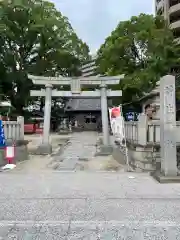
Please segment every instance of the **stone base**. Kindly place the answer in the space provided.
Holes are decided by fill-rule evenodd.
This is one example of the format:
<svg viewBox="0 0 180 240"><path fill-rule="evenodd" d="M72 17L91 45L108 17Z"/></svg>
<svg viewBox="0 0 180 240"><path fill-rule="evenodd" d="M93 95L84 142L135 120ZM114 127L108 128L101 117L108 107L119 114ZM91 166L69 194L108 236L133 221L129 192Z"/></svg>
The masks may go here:
<svg viewBox="0 0 180 240"><path fill-rule="evenodd" d="M50 144L41 144L37 149L37 155L48 155L52 153L52 145Z"/></svg>
<svg viewBox="0 0 180 240"><path fill-rule="evenodd" d="M95 154L97 156L105 156L112 155L113 151L113 147L111 146L107 146L103 145L101 146L100 147L100 151Z"/></svg>
<svg viewBox="0 0 180 240"><path fill-rule="evenodd" d="M29 156L27 147L28 141L20 140L19 141L15 141L15 150L14 154L15 153L14 157L11 161L12 164L17 164L19 162L24 161L29 159ZM6 155L5 152L5 148L0 148L0 167L6 165L8 162L5 156ZM9 146L12 146L12 142L8 141L7 142Z"/></svg>
<svg viewBox="0 0 180 240"><path fill-rule="evenodd" d="M151 176L160 183L180 183L180 175L174 176L164 176L162 173L158 172L153 172L155 173L151 173Z"/></svg>
<svg viewBox="0 0 180 240"><path fill-rule="evenodd" d="M67 135L71 133L70 131L59 131L58 134L61 135Z"/></svg>

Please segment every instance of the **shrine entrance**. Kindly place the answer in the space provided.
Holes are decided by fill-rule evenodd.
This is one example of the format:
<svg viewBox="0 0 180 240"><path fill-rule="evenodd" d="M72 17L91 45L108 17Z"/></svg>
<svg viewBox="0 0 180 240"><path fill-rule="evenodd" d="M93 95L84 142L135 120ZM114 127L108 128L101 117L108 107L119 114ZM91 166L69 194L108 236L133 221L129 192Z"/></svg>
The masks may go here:
<svg viewBox="0 0 180 240"><path fill-rule="evenodd" d="M97 129L97 116L90 114L86 116L84 116L84 130L89 131L96 131Z"/></svg>
<svg viewBox="0 0 180 240"><path fill-rule="evenodd" d="M28 78L32 80L35 85L44 85L46 89L36 90L31 90L31 96L38 96L45 97L44 119L44 123L42 143L39 147L39 151L43 154L50 154L52 151L52 147L49 141L50 130L50 126L51 108L52 97L64 97L72 99L77 98L85 99L90 98L96 98L100 99L102 124L103 140L102 152L109 154L112 150L112 147L110 145L109 126L108 107L107 98L118 97L122 96L122 90L113 91L107 88L110 86L119 84L120 80L124 78L124 75L109 77L110 76L102 77L98 76L88 77L76 77L72 78L68 77L48 77L36 76L28 75ZM56 89L53 89L53 86L65 86L69 85L72 91L60 91ZM93 87L98 89L91 91L81 91L81 87ZM87 122L93 119L87 119Z"/></svg>

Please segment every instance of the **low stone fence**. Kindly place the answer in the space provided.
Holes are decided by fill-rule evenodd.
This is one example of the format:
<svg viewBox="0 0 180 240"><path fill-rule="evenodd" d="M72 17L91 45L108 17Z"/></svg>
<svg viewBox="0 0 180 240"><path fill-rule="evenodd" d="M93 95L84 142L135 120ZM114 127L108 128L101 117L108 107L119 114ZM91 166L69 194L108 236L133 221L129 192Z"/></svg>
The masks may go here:
<svg viewBox="0 0 180 240"><path fill-rule="evenodd" d="M4 131L6 140L14 140L12 141L20 140L24 140L24 122L23 118L18 118L17 121L3 121Z"/></svg>
<svg viewBox="0 0 180 240"><path fill-rule="evenodd" d="M145 121L131 122L125 122L125 135L128 142L145 145L146 144L159 144L160 142L160 121L154 120L153 120L149 122L145 119ZM176 121L176 129L177 127L176 136L177 142L179 142L180 144L180 121Z"/></svg>
<svg viewBox="0 0 180 240"><path fill-rule="evenodd" d="M125 122L125 135L127 144L128 152L128 156L129 162L131 166L134 170L139 171L154 171L158 168L160 168L160 144L159 146L160 138L160 123L156 121L148 122L147 119L141 119L140 121L136 122Z"/></svg>
<svg viewBox="0 0 180 240"><path fill-rule="evenodd" d="M135 169L133 170L142 171L155 171L156 169L160 169L161 164L160 157L160 121L153 120L149 122L144 114L139 121L133 122L124 122L126 143L128 150L128 157L130 165ZM180 122L177 120L176 125L177 130L175 133L177 141L177 161L180 166ZM118 144L119 154L120 158L124 157L125 151L124 147L119 144L117 138L116 140L117 134L114 138Z"/></svg>
<svg viewBox="0 0 180 240"><path fill-rule="evenodd" d="M127 140L132 143L138 143L138 122L125 122L125 135Z"/></svg>

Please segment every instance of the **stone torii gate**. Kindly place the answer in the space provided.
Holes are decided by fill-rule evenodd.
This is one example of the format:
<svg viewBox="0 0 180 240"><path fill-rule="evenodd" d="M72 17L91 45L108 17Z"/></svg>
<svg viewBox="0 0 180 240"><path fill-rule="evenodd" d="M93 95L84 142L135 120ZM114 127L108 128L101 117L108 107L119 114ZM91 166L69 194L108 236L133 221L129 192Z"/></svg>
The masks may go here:
<svg viewBox="0 0 180 240"><path fill-rule="evenodd" d="M63 76L57 77L47 77L28 75L28 78L32 80L35 85L44 85L46 89L38 90L31 90L31 96L41 96L45 97L44 123L42 144L39 147L39 152L43 154L48 154L52 152L52 147L49 141L50 128L51 108L51 103L52 97L84 98L101 98L101 107L102 121L103 137L103 141L102 152L105 154L109 154L113 148L110 145L110 141L108 119L108 112L107 97L111 97L122 96L122 91L118 90L119 91L112 91L108 89L108 85L117 85L120 81L120 80L124 78L124 75L109 77L102 77L98 76L90 77L61 77ZM53 89L53 85L57 85L64 86L70 85L72 91L60 91ZM101 90L89 91L81 91L81 86L99 86Z"/></svg>

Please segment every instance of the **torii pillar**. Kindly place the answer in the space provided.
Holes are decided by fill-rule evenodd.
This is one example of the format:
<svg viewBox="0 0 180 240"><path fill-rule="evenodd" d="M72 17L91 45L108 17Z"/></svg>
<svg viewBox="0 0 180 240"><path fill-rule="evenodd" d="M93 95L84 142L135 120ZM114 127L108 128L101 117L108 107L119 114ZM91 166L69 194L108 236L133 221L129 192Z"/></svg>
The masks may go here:
<svg viewBox="0 0 180 240"><path fill-rule="evenodd" d="M102 153L107 154L112 151L112 148L110 144L109 126L108 119L109 119L108 115L108 111L107 96L107 86L106 84L102 84L100 85L101 99L101 111L102 123L103 141L103 145L101 151Z"/></svg>
<svg viewBox="0 0 180 240"><path fill-rule="evenodd" d="M52 87L54 87L50 84L46 84L45 87L46 88L45 93L45 100L44 117L44 121L43 134L42 143L39 147L39 151L45 154L51 153L52 151L52 145L50 143L49 138L51 117L51 113L52 97Z"/></svg>

